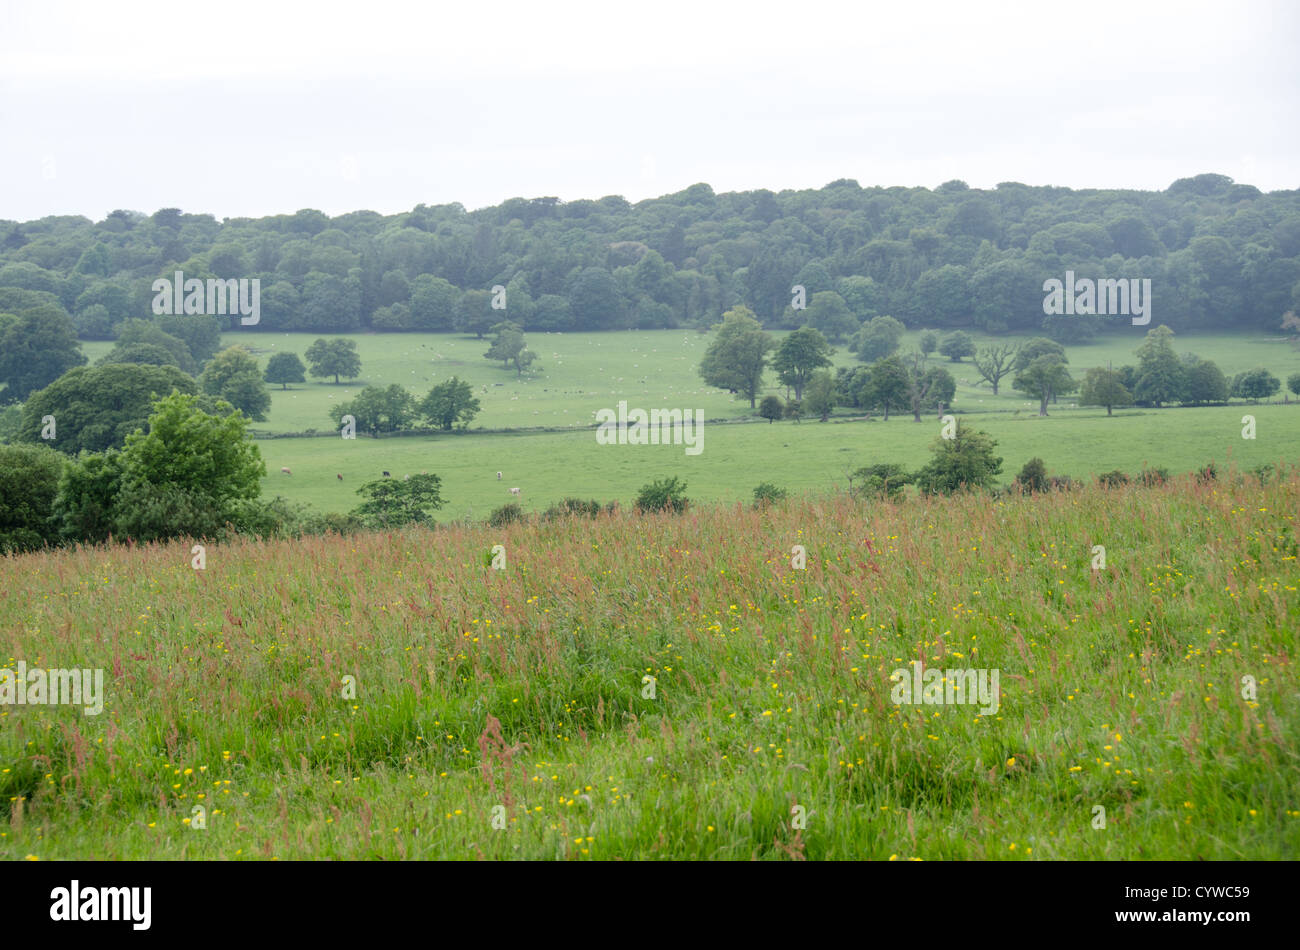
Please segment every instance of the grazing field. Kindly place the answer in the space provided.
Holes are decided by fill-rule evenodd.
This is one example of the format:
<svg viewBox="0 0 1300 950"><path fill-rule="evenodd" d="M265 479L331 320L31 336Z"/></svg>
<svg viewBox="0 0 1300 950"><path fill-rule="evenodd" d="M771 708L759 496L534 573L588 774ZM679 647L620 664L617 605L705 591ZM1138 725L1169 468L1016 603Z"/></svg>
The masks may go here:
<svg viewBox="0 0 1300 950"><path fill-rule="evenodd" d="M456 334L351 334L362 360L362 378L337 384L308 376L308 383L271 387L272 407L265 422L254 423L253 429L272 433L334 430L327 411L334 402L350 399L366 385L401 384L419 397L454 374L472 383L483 408L469 430L591 425L597 409L614 407L621 398L633 405L703 409L708 420L753 416L746 400L703 385L697 369L712 336L681 329L595 333L527 333L528 346L539 354L540 370L520 381L514 372L482 357L490 342ZM1263 365L1282 380L1300 370L1300 351L1265 335L1216 334L1177 336L1174 346L1178 353L1192 352L1215 361L1227 376ZM989 410L1036 411L1038 405L1012 389L1006 378L996 398L967 359L955 364L935 354L930 361L949 369L959 384L953 405L963 413ZM1067 347L1071 373L1078 380L1092 366L1136 364L1134 353L1147 328L1134 327L1107 335L1092 345ZM252 347L263 367L271 354L287 350L302 355L320 333L256 334L225 333L223 345L238 343ZM841 345L833 356L836 366L865 366ZM92 362L109 351L110 342L82 343ZM765 376L766 392L786 396L770 368ZM1028 338L1009 335L994 337L972 332L977 344ZM915 346L920 333L910 330L900 348L905 351ZM778 330L771 335L779 341L786 335ZM1070 405L1074 397L1064 397L1060 405Z"/></svg>
<svg viewBox="0 0 1300 950"><path fill-rule="evenodd" d="M1292 859L1300 855L1300 704L1293 667L1300 624L1296 527L1300 474L1263 484L1251 477L1005 499L969 496L868 504L838 493L791 501L761 512L723 504L676 517L616 515L496 529L474 526L209 546L205 570L190 568L190 544L69 550L0 559L0 654L8 665L103 668L106 698L99 717L68 706L0 706L0 858L461 858ZM1000 670L1000 708L894 705L889 674L917 658L934 667ZM493 544L508 552L504 571L486 566ZM807 570L791 568L794 544L807 546ZM790 432L873 430L873 426L804 427ZM1105 545L1107 565L1092 569L1093 545Z"/></svg>
<svg viewBox="0 0 1300 950"><path fill-rule="evenodd" d="M334 401L352 398L364 385L401 383L418 396L453 374L471 382L483 408L466 435L343 440L335 435L312 439L265 439L258 442L269 471L262 489L325 511L347 511L360 501L354 490L386 469L399 476L428 470L444 481L442 520L482 517L510 499L508 487L521 487L524 510L539 510L567 495L627 502L651 478L675 474L687 481L690 497L703 500L747 500L754 486L764 480L798 491L845 486L845 472L879 461L921 465L939 428L932 414L918 427L907 414L889 420L706 426L704 453L688 458L680 446L597 447L594 431L521 433L481 432L477 429L591 427L596 411L627 399L630 407L700 409L708 420L754 419L746 400L703 385L696 369L711 336L688 330L528 335L531 347L541 354L541 371L523 380L481 357L489 342L452 334L355 334L364 376L352 383L313 382L273 388L269 420L252 425L259 432L332 431L327 409ZM1295 458L1300 441L1300 407L1244 404L1200 409L1120 410L1109 420L1102 409L1078 407L1073 396L1063 397L1045 420L1036 418L1037 405L1004 383L996 398L968 361L956 364L935 356L959 381L953 408L999 439L1004 484L1034 455L1043 458L1051 472L1079 478L1118 468L1135 474L1145 463L1184 473L1211 461L1235 461L1243 468ZM1228 376L1263 364L1281 378L1300 370L1300 352L1265 336L1221 335L1178 336L1175 348L1215 360ZM1072 374L1079 380L1089 366L1131 363L1146 330L1136 327L1104 336L1095 344L1067 348ZM318 334L228 334L223 342L251 344L264 364L270 353L286 350L302 354ZM1241 439L1241 416L1249 411L1259 422L1256 440ZM834 355L836 365L862 365L841 346ZM110 346L91 343L84 347L93 360ZM978 343L1011 339L972 333ZM768 371L769 392L786 395ZM902 348L916 344L919 333L910 331ZM838 420L857 418L842 408Z"/></svg>
<svg viewBox="0 0 1300 950"><path fill-rule="evenodd" d="M578 433L503 434L343 440L339 437L274 439L257 442L267 466L263 496L281 495L325 511L346 511L360 502L356 488L387 470L395 477L426 470L441 477L446 506L436 513L439 520L484 519L495 508L512 500L507 489L519 486L524 510L540 510L568 495L629 504L641 487L655 478L676 475L687 483L687 495L694 500L750 501L754 487L765 480L796 492L847 488L846 474L871 463L896 462L915 468L925 462L942 426L931 413L918 426L908 414L891 420L705 424L702 454L687 456L682 445L597 445L594 429ZM1300 404L1125 411L1109 418L1100 409L1057 409L1044 420L1034 413L978 415L972 424L993 434L1004 462L1001 481L1007 485L1030 457L1043 457L1050 472L1079 478L1119 469L1134 476L1146 465L1187 473L1213 460L1220 466L1231 460L1245 471L1266 463L1296 462L1300 445ZM1256 439L1243 439L1241 417L1248 412L1256 417ZM279 473L287 465L293 476Z"/></svg>

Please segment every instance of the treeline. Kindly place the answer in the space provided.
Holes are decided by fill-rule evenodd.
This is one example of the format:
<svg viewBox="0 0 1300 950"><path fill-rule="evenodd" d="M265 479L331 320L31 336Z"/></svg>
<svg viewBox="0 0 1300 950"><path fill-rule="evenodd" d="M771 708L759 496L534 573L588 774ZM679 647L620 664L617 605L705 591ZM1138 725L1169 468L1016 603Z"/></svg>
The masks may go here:
<svg viewBox="0 0 1300 950"><path fill-rule="evenodd" d="M389 216L363 210L331 218L316 209L259 218L226 218L165 208L150 215L119 209L98 222L74 215L0 224L0 315L47 305L70 317L80 338L111 338L123 320L150 316L155 278L260 279L261 322L246 332L397 330L485 332L505 316L529 332L707 326L728 310L743 304L768 328L816 327L833 341L850 337L871 318L890 315L910 327L978 328L989 332L1043 330L1060 342L1079 343L1117 317L1044 317L1042 284L1071 270L1083 278L1151 278L1155 319L1175 329L1276 329L1284 313L1300 309L1300 191L1267 193L1213 173L1178 180L1162 192L1034 187L1010 181L984 191L953 180L935 188L867 187L845 178L816 190L715 193L706 183L635 205L618 196L568 202L518 198L471 212L458 204L426 206ZM807 309L791 309L794 285L805 288ZM237 329L237 316L219 321Z"/></svg>

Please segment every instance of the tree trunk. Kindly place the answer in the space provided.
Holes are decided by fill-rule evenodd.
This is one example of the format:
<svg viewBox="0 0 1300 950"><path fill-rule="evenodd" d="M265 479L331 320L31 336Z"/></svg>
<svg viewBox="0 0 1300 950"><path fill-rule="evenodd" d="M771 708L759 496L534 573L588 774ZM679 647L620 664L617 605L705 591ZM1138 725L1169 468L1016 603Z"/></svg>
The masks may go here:
<svg viewBox="0 0 1300 950"><path fill-rule="evenodd" d="M1112 408L1109 404L1107 407L1107 411L1108 417L1112 415Z"/></svg>
<svg viewBox="0 0 1300 950"><path fill-rule="evenodd" d="M1048 416L1047 409L1048 396L1046 394L1041 398L1040 405L1039 416L1044 417Z"/></svg>

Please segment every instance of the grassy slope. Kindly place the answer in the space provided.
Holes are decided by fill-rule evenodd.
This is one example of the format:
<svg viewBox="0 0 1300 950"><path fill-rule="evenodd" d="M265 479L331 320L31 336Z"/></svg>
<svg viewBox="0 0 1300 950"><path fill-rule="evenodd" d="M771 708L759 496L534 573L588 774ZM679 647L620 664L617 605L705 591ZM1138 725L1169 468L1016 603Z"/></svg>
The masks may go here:
<svg viewBox="0 0 1300 950"><path fill-rule="evenodd" d="M1300 707L1291 670L1300 622L1295 524L1300 475L1279 484L1217 482L991 502L979 496L866 507L839 495L788 503L764 513L724 505L683 516L450 529L209 547L205 572L189 568L188 544L0 558L0 662L105 668L108 704L99 718L64 707L0 707L0 857L644 857L987 858L1295 858L1300 852ZM918 656L939 666L1001 669L1001 710L983 719L970 707L896 707L889 702L889 671ZM488 571L482 558L493 543L507 546L507 570ZM204 832L184 826L196 802L211 809ZM808 571L790 569L794 543L808 546ZM1090 570L1092 545L1106 545L1107 568ZM1244 675L1259 682L1255 704L1239 695ZM357 698L340 698L343 675L357 676ZM807 809L806 830L789 826L794 804ZM491 830L494 806L504 806L509 830ZM1106 830L1091 829L1095 805L1107 808ZM657 676L656 698L643 698L642 676Z"/></svg>

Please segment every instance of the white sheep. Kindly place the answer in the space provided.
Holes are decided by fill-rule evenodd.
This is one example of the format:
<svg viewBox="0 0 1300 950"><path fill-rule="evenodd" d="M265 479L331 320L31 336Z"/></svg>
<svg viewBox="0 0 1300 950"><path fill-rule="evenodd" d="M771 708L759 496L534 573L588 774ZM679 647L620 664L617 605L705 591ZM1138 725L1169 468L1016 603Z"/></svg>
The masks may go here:
<svg viewBox="0 0 1300 950"><path fill-rule="evenodd" d="M518 487L512 487L510 490L510 494L514 496L521 496L521 489Z"/></svg>
<svg viewBox="0 0 1300 950"><path fill-rule="evenodd" d="M500 470L496 474L496 476L498 481L502 480L503 474Z"/></svg>
<svg viewBox="0 0 1300 950"><path fill-rule="evenodd" d="M287 475L292 475L291 471L289 467L281 467L281 473Z"/></svg>

